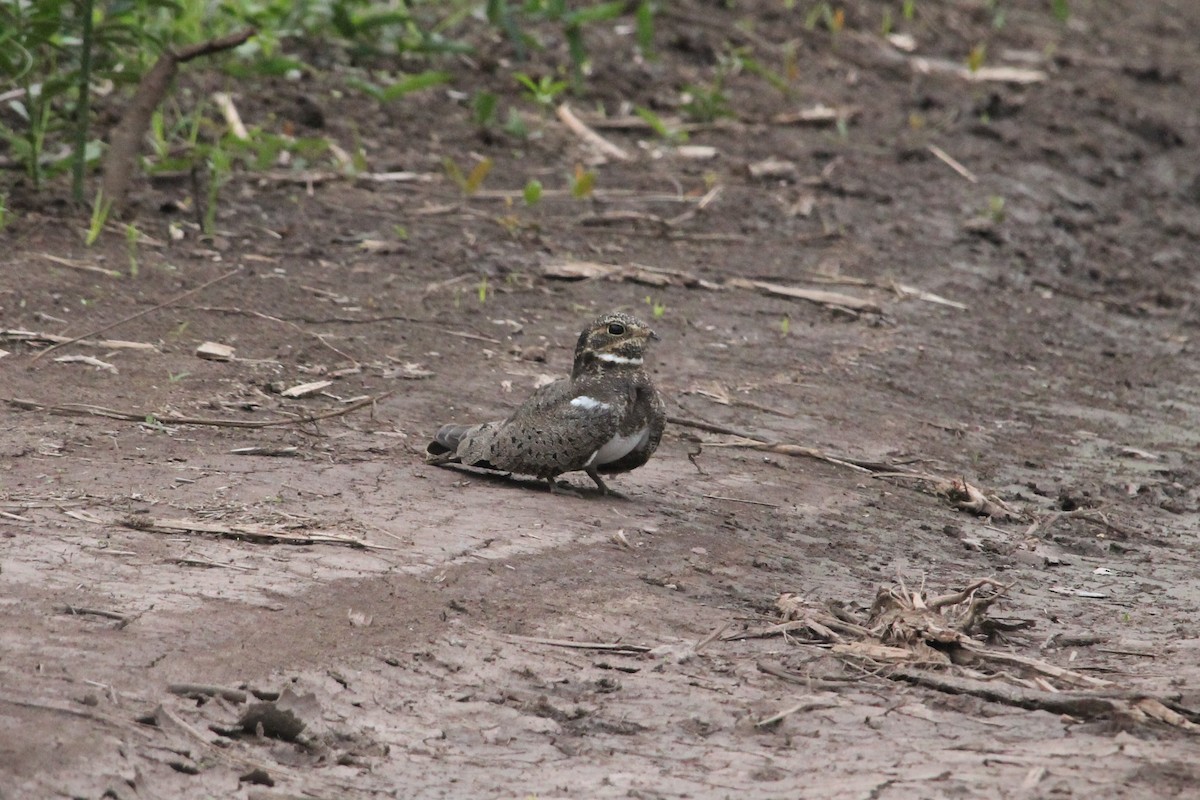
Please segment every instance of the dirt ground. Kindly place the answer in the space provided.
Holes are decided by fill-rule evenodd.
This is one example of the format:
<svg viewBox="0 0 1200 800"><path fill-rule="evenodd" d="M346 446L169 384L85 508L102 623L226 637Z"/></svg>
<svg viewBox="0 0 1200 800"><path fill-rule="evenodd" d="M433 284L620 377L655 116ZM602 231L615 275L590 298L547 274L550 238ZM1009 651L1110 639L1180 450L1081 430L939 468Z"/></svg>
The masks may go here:
<svg viewBox="0 0 1200 800"><path fill-rule="evenodd" d="M1108 682L1112 692L1200 707L1197 460L1196 255L1200 229L1199 3L1075 0L1065 25L1034 0L1010 3L1001 29L985 3L918 3L914 54L886 45L876 32L885 2L849 2L841 34L803 28L804 9L761 3L679 3L657 21L658 61L638 63L628 31L591 32L597 66L575 111L630 157L603 162L550 111L541 116L506 83L499 40L457 67L456 90L490 87L529 118L530 139L476 130L464 99L436 89L384 107L334 90L334 79L249 84L189 69L191 94L229 88L248 123L364 146L372 173L412 171L418 180L282 180L284 173L238 175L223 190L216 239L201 239L192 223L188 185L142 181L137 191L138 276L114 278L78 266L129 271L125 237L116 229L85 249L79 216L52 204L23 209L3 235L0 328L75 337L150 312L55 352L7 333L0 345L0 586L0 797L996 798L1196 796L1196 733L1143 715L1054 712L896 681L895 664L845 657L807 635L731 638L776 622L781 591L861 618L880 588L903 582L942 594L989 575L1013 586L992 614L1035 623L989 646ZM439 423L504 416L544 377L565 375L581 325L613 308L647 316L662 336L651 367L674 417L922 474L964 478L1018 511L1009 522L957 511L923 482L745 446L747 439L675 423L647 467L609 481L625 498L556 496L534 482L423 465L420 452ZM601 125L597 111L620 118L622 100L675 114L680 88L704 79L727 38L778 70L793 40L798 71L790 98L745 71L728 82L735 118L692 131L689 144L715 147L714 159L674 149L646 129ZM238 726L255 696L174 694L180 683L252 690L306 723L297 743ZM576 262L676 271L668 286L610 277L566 282L546 274ZM987 64L1042 72L1032 83L971 79L958 66L984 40ZM483 156L496 164L480 191L467 197L443 172L445 157L467 167ZM768 294L737 278L854 295L863 308ZM842 127L777 119L820 103L849 114ZM578 200L565 191L578 164L596 171L596 195ZM197 358L207 340L235 347L233 362ZM1023 687L1046 694L1072 685L1025 676ZM298 399L278 391L322 379L330 386ZM519 198L530 177L548 190L534 207ZM188 424L185 420L287 423L270 427ZM148 343L152 350L93 344L96 338ZM91 355L112 369L59 357Z"/></svg>

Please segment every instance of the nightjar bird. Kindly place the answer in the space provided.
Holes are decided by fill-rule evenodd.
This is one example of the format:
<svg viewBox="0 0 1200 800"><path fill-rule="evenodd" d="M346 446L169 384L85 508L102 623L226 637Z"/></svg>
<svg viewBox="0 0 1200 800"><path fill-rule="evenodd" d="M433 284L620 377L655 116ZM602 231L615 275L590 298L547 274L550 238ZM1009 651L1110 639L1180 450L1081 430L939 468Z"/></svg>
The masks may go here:
<svg viewBox="0 0 1200 800"><path fill-rule="evenodd" d="M562 491L554 479L563 473L581 470L587 473L605 495L610 492L600 475L628 471L644 465L658 446L665 423L665 404L642 365L648 342L660 339L646 323L627 314L611 313L596 319L581 332L576 346L571 376L541 387L506 419L474 425L444 425L426 449L426 463L437 465L452 463L533 476L549 481L551 491Z"/></svg>

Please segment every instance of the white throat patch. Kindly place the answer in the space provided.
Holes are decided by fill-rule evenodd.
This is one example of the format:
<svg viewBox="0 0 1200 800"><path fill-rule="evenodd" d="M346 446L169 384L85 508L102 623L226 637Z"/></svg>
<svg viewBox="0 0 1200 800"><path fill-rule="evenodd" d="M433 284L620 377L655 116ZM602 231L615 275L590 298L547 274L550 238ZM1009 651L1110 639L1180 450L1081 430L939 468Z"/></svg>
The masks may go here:
<svg viewBox="0 0 1200 800"><path fill-rule="evenodd" d="M643 365L643 358L631 358L608 353L601 353L596 356L598 360L604 361L610 363L624 365Z"/></svg>

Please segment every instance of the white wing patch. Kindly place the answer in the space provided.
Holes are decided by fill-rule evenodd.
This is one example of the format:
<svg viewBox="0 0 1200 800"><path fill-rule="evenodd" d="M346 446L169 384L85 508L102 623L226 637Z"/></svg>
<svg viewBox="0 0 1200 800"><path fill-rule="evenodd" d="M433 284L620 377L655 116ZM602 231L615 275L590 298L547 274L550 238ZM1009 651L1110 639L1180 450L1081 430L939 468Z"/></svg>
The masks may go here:
<svg viewBox="0 0 1200 800"><path fill-rule="evenodd" d="M611 404L597 400L598 399L586 395L582 395L571 399L570 404L571 406L591 411L596 410L606 410L611 408Z"/></svg>

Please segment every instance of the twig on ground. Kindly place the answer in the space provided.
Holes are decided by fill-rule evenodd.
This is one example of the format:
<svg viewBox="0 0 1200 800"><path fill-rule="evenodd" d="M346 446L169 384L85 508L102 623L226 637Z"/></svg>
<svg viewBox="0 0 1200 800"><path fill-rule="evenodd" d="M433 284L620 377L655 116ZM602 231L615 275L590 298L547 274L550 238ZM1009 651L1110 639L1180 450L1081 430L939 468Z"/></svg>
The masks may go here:
<svg viewBox="0 0 1200 800"><path fill-rule="evenodd" d="M763 501L737 498L711 494L701 494L701 498L708 499L747 504L762 506L774 508L779 508L780 504Z"/></svg>
<svg viewBox="0 0 1200 800"><path fill-rule="evenodd" d="M814 677L797 673L786 669L781 665L763 661L759 661L755 664L759 671L786 681L808 687L810 689L819 689L834 690L845 689L856 684L861 679L857 677L848 677L844 680L825 677Z"/></svg>
<svg viewBox="0 0 1200 800"><path fill-rule="evenodd" d="M619 653L638 654L649 652L653 649L649 646L619 643L576 642L578 641L512 635L507 638L520 642L573 649L596 650Z"/></svg>
<svg viewBox="0 0 1200 800"><path fill-rule="evenodd" d="M548 278L571 281L603 278L608 280L625 281L657 287L679 286L712 290L719 290L721 285L702 279L688 271L661 268L642 264L633 264L625 266L586 261L571 260L551 263L543 267L542 274Z"/></svg>
<svg viewBox="0 0 1200 800"><path fill-rule="evenodd" d="M703 639L699 641L693 648L693 652L699 652L722 636L725 632L733 623L728 621L713 630Z"/></svg>
<svg viewBox="0 0 1200 800"><path fill-rule="evenodd" d="M873 301L842 293L791 286L764 281L736 278L728 281L726 285L735 288L756 290L767 294L805 300L816 304L856 313L882 313L882 308Z"/></svg>
<svg viewBox="0 0 1200 800"><path fill-rule="evenodd" d="M940 479L935 486L936 493L946 498L958 509L980 516L1009 521L1021 519L1024 515L1009 506L997 497L984 495L980 489L968 483L962 478Z"/></svg>
<svg viewBox="0 0 1200 800"><path fill-rule="evenodd" d="M185 566L196 566L210 568L221 568L230 569L247 572L254 571L254 568L230 563L223 563L201 558L194 556L188 557L179 557L171 559L163 563L172 563Z"/></svg>
<svg viewBox="0 0 1200 800"><path fill-rule="evenodd" d="M673 228L679 226L695 217L709 207L719 196L724 188L718 183L702 196L693 207L666 221L668 226Z"/></svg>
<svg viewBox="0 0 1200 800"><path fill-rule="evenodd" d="M118 374L118 370L115 365L91 356L79 355L66 355L54 358L56 363L81 363L107 371L113 374Z"/></svg>
<svg viewBox="0 0 1200 800"><path fill-rule="evenodd" d="M768 727L778 723L793 714L803 711L817 709L836 707L841 704L836 695L828 694L824 696L818 695L807 695L794 705L756 722L754 727L761 728Z"/></svg>
<svg viewBox="0 0 1200 800"><path fill-rule="evenodd" d="M45 253L38 253L37 255L42 258L64 267L77 270L101 274L110 277L118 278L122 277L122 273L116 270L109 269L96 266L79 261L64 258Z"/></svg>
<svg viewBox="0 0 1200 800"><path fill-rule="evenodd" d="M681 394L695 394L722 405L735 405L787 418L795 418L795 413L757 403L732 394L726 387L714 382L704 386L698 386L681 391Z"/></svg>
<svg viewBox="0 0 1200 800"><path fill-rule="evenodd" d="M1008 591L1013 585L1012 583L1002 583L993 578L982 578L973 582L960 591L949 594L938 596L924 600L924 607L933 610L938 610L944 607L963 603L972 597L977 590L986 586L991 586L999 590L995 597L999 597Z"/></svg>
<svg viewBox="0 0 1200 800"><path fill-rule="evenodd" d="M968 310L969 306L961 302L952 300L914 286L893 280L887 281L876 281L868 279L843 275L833 275L810 271L806 274L808 279L814 282L835 285L844 285L887 289L892 291L903 298L912 297L923 301L947 306L961 310Z"/></svg>
<svg viewBox="0 0 1200 800"><path fill-rule="evenodd" d="M211 419L135 412L125 412L88 404L43 404L32 401L13 398L4 398L5 403L25 410L44 411L58 414L80 416L95 416L144 423L149 417L162 424L254 429L295 425L301 425L342 416L367 406L372 406L394 393L389 391L376 396L366 398L339 409L307 416L281 420L255 421Z"/></svg>
<svg viewBox="0 0 1200 800"><path fill-rule="evenodd" d="M591 213L580 217L578 221L580 225L587 227L606 227L632 223L635 228L640 225L651 228L659 235L666 235L671 226L667 219L656 214L630 210L615 210Z"/></svg>
<svg viewBox="0 0 1200 800"><path fill-rule="evenodd" d="M230 454L252 456L275 457L295 457L300 455L299 448L294 446L275 447L251 446L249 447L237 448L229 451Z"/></svg>
<svg viewBox="0 0 1200 800"><path fill-rule="evenodd" d="M392 550L396 548L373 544L344 535L318 532L295 533L276 530L257 525L225 525L209 522L186 520L169 520L152 518L130 517L119 521L122 526L136 530L164 534L189 533L211 534L226 538L244 540L256 543L299 545L314 545L321 544L346 546L363 549Z"/></svg>
<svg viewBox="0 0 1200 800"><path fill-rule="evenodd" d="M1200 730L1200 725L1195 724L1189 717L1198 718L1197 712L1179 708L1173 701L1154 697L1147 693L1128 692L1121 696L1103 692L1059 692L1024 688L997 681L984 681L907 667L898 667L885 674L888 678L930 688L950 694L975 696L989 701L1032 710L1040 710L1087 720L1124 716L1136 719L1149 717L1186 730Z"/></svg>
<svg viewBox="0 0 1200 800"><path fill-rule="evenodd" d="M249 698L249 694L241 690L212 685L184 683L168 684L167 691L173 694L190 697L207 696L219 696L228 701L236 703L246 702Z"/></svg>
<svg viewBox="0 0 1200 800"><path fill-rule="evenodd" d="M78 339L41 332L18 330L0 330L0 340L24 342L52 343L58 345L70 343L75 343L88 347L107 349L127 349L151 351L156 351L158 347L149 343L103 339L94 341Z"/></svg>
<svg viewBox="0 0 1200 800"><path fill-rule="evenodd" d="M994 495L985 495L980 489L960 478L949 479L927 474L912 472L899 471L877 473L873 477L883 479L889 478L915 480L932 485L933 493L948 500L955 508L980 516L1006 521L1012 521L1029 518L1027 514L1017 511Z"/></svg>
<svg viewBox="0 0 1200 800"><path fill-rule="evenodd" d="M229 130L233 137L241 141L245 141L249 138L249 134L233 101L232 96L224 92L214 92L211 97L224 117Z"/></svg>
<svg viewBox="0 0 1200 800"><path fill-rule="evenodd" d="M724 447L743 447L797 457L806 457L868 473L884 472L895 469L894 465L855 459L849 457L835 456L814 448L768 441L760 436L725 426L673 415L669 415L666 420L672 424L737 437L744 441L726 442L710 442L707 446ZM887 474L908 475L904 471Z"/></svg>
<svg viewBox="0 0 1200 800"><path fill-rule="evenodd" d="M972 172L938 146L931 144L926 147L930 153L949 166L957 173L971 183L977 183L978 179Z"/></svg>
<svg viewBox="0 0 1200 800"><path fill-rule="evenodd" d="M51 700L31 700L27 698L17 698L0 694L0 702L20 707L69 715L116 726L127 732L134 732L145 738L151 738L151 734L142 727L119 717L85 709L66 704L61 704Z"/></svg>
<svg viewBox="0 0 1200 800"><path fill-rule="evenodd" d="M97 616L116 621L121 624L117 627L124 628L132 619L132 617L118 612L114 612L101 609L65 605L58 608L58 612L69 615L84 615Z"/></svg>
<svg viewBox="0 0 1200 800"><path fill-rule="evenodd" d="M1039 673L1062 680L1068 680L1074 683L1096 687L1106 687L1114 685L1111 681L1091 677L1075 671L1062 668L1045 661L989 648L973 640L962 638L957 644L966 650L988 661L1025 667Z"/></svg>
<svg viewBox="0 0 1200 800"><path fill-rule="evenodd" d="M557 107L556 112L559 119L576 135L596 150L600 154L621 161L629 161L631 157L626 151L601 136L581 121L570 108L568 104L564 103Z"/></svg>
<svg viewBox="0 0 1200 800"><path fill-rule="evenodd" d="M401 322L431 328L450 336L502 345L500 340L479 334L455 330L435 322L402 315L385 315L381 316L359 318L339 316L324 318L297 317L293 319L277 318L284 322L302 322L308 324L372 324L394 322ZM233 307L191 306L193 310L252 316L256 313Z"/></svg>
<svg viewBox="0 0 1200 800"><path fill-rule="evenodd" d="M48 348L40 352L31 359L30 366L48 353L61 347L93 337L136 319L175 304L241 272L241 267L236 268L193 289L189 290L166 301L105 326L65 341L53 344Z"/></svg>

